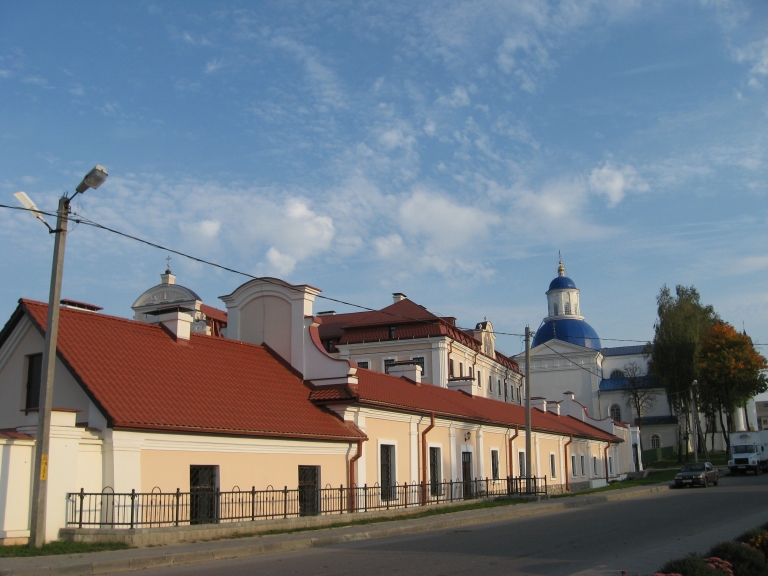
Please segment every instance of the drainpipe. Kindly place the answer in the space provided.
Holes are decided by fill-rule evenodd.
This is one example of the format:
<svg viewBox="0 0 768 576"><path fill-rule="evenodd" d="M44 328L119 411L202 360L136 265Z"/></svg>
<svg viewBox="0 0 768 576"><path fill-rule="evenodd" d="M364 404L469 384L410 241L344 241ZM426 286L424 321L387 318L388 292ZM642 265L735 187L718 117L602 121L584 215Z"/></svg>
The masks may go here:
<svg viewBox="0 0 768 576"><path fill-rule="evenodd" d="M566 492L570 492L569 470L568 463L569 465L569 460L567 447L573 442L573 434L571 434L569 441L564 444L565 468Z"/></svg>
<svg viewBox="0 0 768 576"><path fill-rule="evenodd" d="M434 412L430 412L430 424L422 433L422 440L421 444L422 460L422 505L427 505L427 450L426 435L435 427L435 417Z"/></svg>
<svg viewBox="0 0 768 576"><path fill-rule="evenodd" d="M365 439L359 439L357 442L357 453L350 459L349 466L349 493L348 500L349 512L354 512L356 507L356 497L355 499L356 484L355 464L363 456L363 442L367 440L367 436Z"/></svg>
<svg viewBox="0 0 768 576"><path fill-rule="evenodd" d="M508 461L509 477L512 478L513 476L513 449L512 444L514 440L518 437L519 433L519 425L515 425L515 432L514 436L510 436L508 443Z"/></svg>
<svg viewBox="0 0 768 576"><path fill-rule="evenodd" d="M609 450L610 446L610 442L607 442L607 444L604 450L605 473L605 477L607 484L609 480L609 475L608 458L607 451Z"/></svg>

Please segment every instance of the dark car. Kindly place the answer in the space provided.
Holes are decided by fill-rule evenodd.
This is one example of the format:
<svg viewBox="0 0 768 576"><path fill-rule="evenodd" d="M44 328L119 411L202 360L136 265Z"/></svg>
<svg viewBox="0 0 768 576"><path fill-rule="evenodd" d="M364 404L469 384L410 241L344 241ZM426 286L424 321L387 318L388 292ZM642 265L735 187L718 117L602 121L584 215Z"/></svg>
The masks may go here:
<svg viewBox="0 0 768 576"><path fill-rule="evenodd" d="M704 463L688 463L683 468L675 477L674 482L675 487L693 486L696 485L706 487L710 484L717 486L719 483L719 472L710 462Z"/></svg>

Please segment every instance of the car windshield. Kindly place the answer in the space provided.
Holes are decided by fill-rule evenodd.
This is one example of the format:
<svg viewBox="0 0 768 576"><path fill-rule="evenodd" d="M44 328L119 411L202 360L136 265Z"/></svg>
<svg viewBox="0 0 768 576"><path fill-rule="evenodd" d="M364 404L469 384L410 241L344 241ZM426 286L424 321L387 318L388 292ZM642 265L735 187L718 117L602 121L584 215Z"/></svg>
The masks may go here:
<svg viewBox="0 0 768 576"><path fill-rule="evenodd" d="M738 445L733 447L733 454L739 454L756 453L756 446L752 445Z"/></svg>
<svg viewBox="0 0 768 576"><path fill-rule="evenodd" d="M705 471L705 465L702 463L691 463L685 465L682 471L685 472L701 472Z"/></svg>

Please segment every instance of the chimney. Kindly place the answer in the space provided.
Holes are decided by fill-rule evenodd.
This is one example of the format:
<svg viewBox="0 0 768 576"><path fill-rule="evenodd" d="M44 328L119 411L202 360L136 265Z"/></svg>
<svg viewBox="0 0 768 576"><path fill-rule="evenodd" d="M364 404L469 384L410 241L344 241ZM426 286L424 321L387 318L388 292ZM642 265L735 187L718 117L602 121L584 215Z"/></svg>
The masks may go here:
<svg viewBox="0 0 768 576"><path fill-rule="evenodd" d="M392 294L394 303L396 303L406 299L407 297L405 294L398 292Z"/></svg>
<svg viewBox="0 0 768 576"><path fill-rule="evenodd" d="M535 397L531 399L531 407L541 410L543 412L547 412L547 402L545 398L541 397Z"/></svg>
<svg viewBox="0 0 768 576"><path fill-rule="evenodd" d="M190 340L191 327L194 320L190 310L182 308L171 308L148 313L146 317L148 322L161 324L173 333L177 340Z"/></svg>
<svg viewBox="0 0 768 576"><path fill-rule="evenodd" d="M558 416L560 415L560 403L558 402L548 402L547 405L547 411L548 411Z"/></svg>
<svg viewBox="0 0 768 576"><path fill-rule="evenodd" d="M409 361L403 361L399 362L396 362L390 365L388 369L389 375L406 378L419 383L421 382L421 377L422 369L420 365Z"/></svg>
<svg viewBox="0 0 768 576"><path fill-rule="evenodd" d="M167 269L165 273L161 274L161 278L162 284L167 285L171 285L175 284L175 282L176 276L171 273L170 269Z"/></svg>
<svg viewBox="0 0 768 576"><path fill-rule="evenodd" d="M475 381L473 377L467 376L461 377L448 378L447 387L452 390L462 391L468 395L473 396L475 395Z"/></svg>

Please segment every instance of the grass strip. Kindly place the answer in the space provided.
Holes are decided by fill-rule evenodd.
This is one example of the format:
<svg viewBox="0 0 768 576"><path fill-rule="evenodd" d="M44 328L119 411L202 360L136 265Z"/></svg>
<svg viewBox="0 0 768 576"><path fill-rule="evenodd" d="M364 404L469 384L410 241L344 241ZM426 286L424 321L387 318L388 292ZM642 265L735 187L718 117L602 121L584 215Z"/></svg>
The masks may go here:
<svg viewBox="0 0 768 576"><path fill-rule="evenodd" d="M124 550L132 547L122 542L111 542L89 543L61 541L55 541L43 545L43 547L38 549L31 548L27 545L22 545L0 546L0 557L24 557L86 553L116 550Z"/></svg>
<svg viewBox="0 0 768 576"><path fill-rule="evenodd" d="M572 493L549 496L552 498L558 498L571 497L615 490L619 490L668 482L672 482L678 470L662 470L660 471L650 471L646 478L630 479L619 482L615 482L603 487Z"/></svg>

